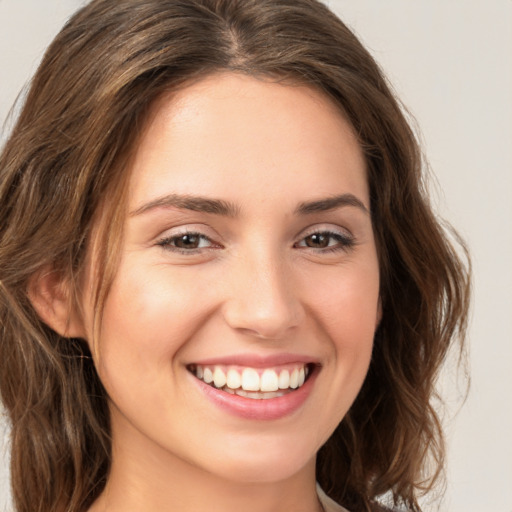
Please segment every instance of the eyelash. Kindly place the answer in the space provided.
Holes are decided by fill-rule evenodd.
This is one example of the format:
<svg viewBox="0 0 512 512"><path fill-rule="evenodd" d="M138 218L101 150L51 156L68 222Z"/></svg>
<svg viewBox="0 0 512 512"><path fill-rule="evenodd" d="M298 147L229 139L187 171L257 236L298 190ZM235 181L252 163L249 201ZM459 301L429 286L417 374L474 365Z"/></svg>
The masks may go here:
<svg viewBox="0 0 512 512"><path fill-rule="evenodd" d="M196 254L202 251L210 249L215 248L215 244L210 240L210 238L203 234L198 232L188 231L163 238L156 243L166 250L179 253L188 255L192 254ZM202 241L206 241L212 244L212 246L206 247L195 247L187 249L178 247L174 245L177 241L181 239L183 240L186 237L195 237L199 238L199 244Z"/></svg>
<svg viewBox="0 0 512 512"><path fill-rule="evenodd" d="M340 251L348 251L354 247L356 243L355 239L352 235L342 234L338 232L326 230L320 230L309 233L298 242L294 244L293 248L309 248L317 252L328 253L332 253ZM163 238L157 242L157 245L162 247L165 250L186 255L191 255L200 253L206 250L220 248L221 246L212 242L210 238L199 232L187 231L185 232ZM204 247L182 248L175 245L177 241L186 237L193 238L198 238L199 244L205 241L211 245ZM322 247L313 247L300 244L307 243L306 240L315 236L328 237L328 244L334 239L336 243L333 246L329 245Z"/></svg>
<svg viewBox="0 0 512 512"><path fill-rule="evenodd" d="M352 235L344 234L338 232L326 230L319 230L310 233L303 237L299 243L294 244L294 247L309 247L307 246L298 244L304 242L309 238L316 236L328 237L330 239L328 243L333 239L337 242L334 246L319 247L321 248L310 247L312 249L323 253L343 251L348 251L354 247L356 243L355 239Z"/></svg>

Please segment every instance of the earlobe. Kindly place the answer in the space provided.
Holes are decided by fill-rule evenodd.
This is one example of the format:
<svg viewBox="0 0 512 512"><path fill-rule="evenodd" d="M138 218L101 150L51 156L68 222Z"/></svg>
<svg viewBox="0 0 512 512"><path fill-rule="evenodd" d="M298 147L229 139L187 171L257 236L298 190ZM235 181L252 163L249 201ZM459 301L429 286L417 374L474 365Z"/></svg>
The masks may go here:
<svg viewBox="0 0 512 512"><path fill-rule="evenodd" d="M82 322L78 313L73 306L71 298L70 287L59 272L50 268L45 268L31 277L29 281L27 290L28 296L36 312L42 321L63 337L70 338L85 338L85 334Z"/></svg>

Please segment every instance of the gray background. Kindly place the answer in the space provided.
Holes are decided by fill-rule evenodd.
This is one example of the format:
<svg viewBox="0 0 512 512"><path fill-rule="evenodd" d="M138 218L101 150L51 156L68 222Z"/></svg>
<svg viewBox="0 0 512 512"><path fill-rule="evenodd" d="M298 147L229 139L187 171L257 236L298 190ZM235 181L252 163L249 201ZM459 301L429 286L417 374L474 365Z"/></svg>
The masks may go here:
<svg viewBox="0 0 512 512"><path fill-rule="evenodd" d="M444 414L449 440L448 467L448 488L444 503L426 503L425 511L474 512L481 511L512 512L512 186L512 0L329 0L329 5L354 29L384 68L400 96L418 121L422 141L438 183L434 191L434 202L439 212L457 227L466 239L472 251L475 275L475 296L470 334L472 386L466 404L460 410L460 398L464 393L464 387L458 383L454 364L448 367L441 379L448 406ZM6 119L9 108L35 69L44 49L66 19L82 2L74 0L0 0L0 124ZM7 435L4 423L0 433L0 502L0 510L8 509ZM2 137L8 133L8 122Z"/></svg>

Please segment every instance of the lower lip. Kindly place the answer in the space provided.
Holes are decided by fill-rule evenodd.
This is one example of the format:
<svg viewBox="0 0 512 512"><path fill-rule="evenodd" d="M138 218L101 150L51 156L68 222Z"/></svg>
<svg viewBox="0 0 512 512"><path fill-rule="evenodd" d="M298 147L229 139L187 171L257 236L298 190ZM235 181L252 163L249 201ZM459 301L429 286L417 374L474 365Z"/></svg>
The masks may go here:
<svg viewBox="0 0 512 512"><path fill-rule="evenodd" d="M207 384L190 374L191 378L196 382L199 388L206 396L210 400L216 405L229 413L246 419L257 420L275 420L289 415L298 410L305 402L311 391L319 369L315 368L301 387L280 397L265 399L252 399L228 393Z"/></svg>

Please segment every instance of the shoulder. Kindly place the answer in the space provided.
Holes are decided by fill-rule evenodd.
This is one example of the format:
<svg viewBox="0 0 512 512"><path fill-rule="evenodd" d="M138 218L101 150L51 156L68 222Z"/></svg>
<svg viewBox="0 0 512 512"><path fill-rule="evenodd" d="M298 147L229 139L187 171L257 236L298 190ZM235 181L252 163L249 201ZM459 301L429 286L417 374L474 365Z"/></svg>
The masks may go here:
<svg viewBox="0 0 512 512"><path fill-rule="evenodd" d="M351 512L346 509L337 503L328 496L324 492L318 484L317 487L317 491L318 497L325 511L326 512ZM396 512L391 509L382 505L377 503L372 503L372 512Z"/></svg>
<svg viewBox="0 0 512 512"><path fill-rule="evenodd" d="M373 503L372 506L372 512L393 512L393 509L386 507L377 503Z"/></svg>
<svg viewBox="0 0 512 512"><path fill-rule="evenodd" d="M406 512L405 509L401 508L400 509L387 506L381 504L373 501L372 505L371 512Z"/></svg>
<svg viewBox="0 0 512 512"><path fill-rule="evenodd" d="M328 496L324 492L318 484L317 486L317 494L320 502L325 512L349 512L344 508L337 503Z"/></svg>

